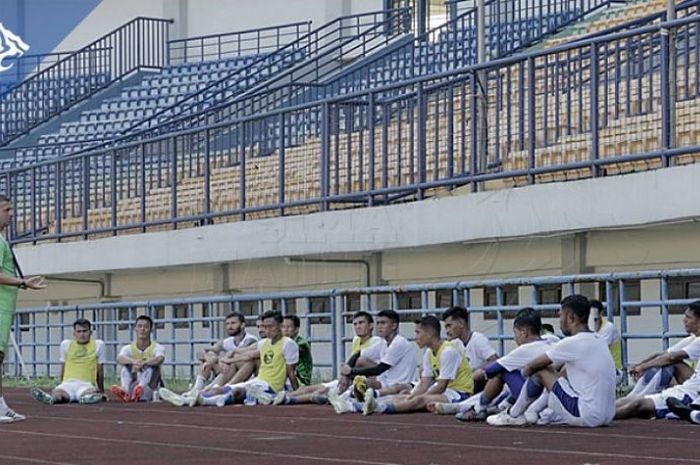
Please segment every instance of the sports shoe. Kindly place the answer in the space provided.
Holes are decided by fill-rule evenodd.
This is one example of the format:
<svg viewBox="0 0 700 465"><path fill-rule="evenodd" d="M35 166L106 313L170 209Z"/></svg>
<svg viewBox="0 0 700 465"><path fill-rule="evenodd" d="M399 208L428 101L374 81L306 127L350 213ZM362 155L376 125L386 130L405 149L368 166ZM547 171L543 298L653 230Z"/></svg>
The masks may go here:
<svg viewBox="0 0 700 465"><path fill-rule="evenodd" d="M120 386L115 385L111 387L110 392L121 401L124 402L128 402L129 400L129 393Z"/></svg>
<svg viewBox="0 0 700 465"><path fill-rule="evenodd" d="M350 413L354 411L352 403L349 399L342 398L336 391L332 390L328 394L328 399L337 414L341 414Z"/></svg>
<svg viewBox="0 0 700 465"><path fill-rule="evenodd" d="M17 413L8 407L4 414L0 416L0 424L5 423L11 423L25 420L26 416Z"/></svg>
<svg viewBox="0 0 700 465"><path fill-rule="evenodd" d="M690 406L683 404L683 402L676 398L670 397L666 399L667 407L676 415L681 419L693 423L698 423L697 418L693 418L691 415L693 411L700 411L700 405L690 405Z"/></svg>
<svg viewBox="0 0 700 465"><path fill-rule="evenodd" d="M182 396L184 400L185 405L189 406L190 407L194 407L201 404L201 395L200 391L196 390L189 392L186 396L184 395Z"/></svg>
<svg viewBox="0 0 700 465"><path fill-rule="evenodd" d="M250 385L246 387L246 393L255 399L258 405L270 405L274 399L273 394L265 390L259 385L255 383L251 383Z"/></svg>
<svg viewBox="0 0 700 465"><path fill-rule="evenodd" d="M365 394L365 399L362 410L362 415L370 415L376 412L378 412L379 404L377 400L374 395L374 389L368 388Z"/></svg>
<svg viewBox="0 0 700 465"><path fill-rule="evenodd" d="M130 400L132 402L139 402L144 393L144 387L139 385L134 388Z"/></svg>
<svg viewBox="0 0 700 465"><path fill-rule="evenodd" d="M461 411L454 416L460 421L465 422L482 422L486 420L488 416L488 414L486 410L475 411L474 407L465 411Z"/></svg>
<svg viewBox="0 0 700 465"><path fill-rule="evenodd" d="M359 375L354 378L352 384L354 397L360 402L364 402L366 392L368 388L367 385L367 380L366 376Z"/></svg>
<svg viewBox="0 0 700 465"><path fill-rule="evenodd" d="M32 387L30 390L30 395L36 400L47 405L51 405L55 402L52 396L44 391L36 387Z"/></svg>
<svg viewBox="0 0 700 465"><path fill-rule="evenodd" d="M486 421L489 425L494 426L523 426L527 425L527 421L524 416L512 417L507 411L503 411L498 414L492 415L487 417Z"/></svg>
<svg viewBox="0 0 700 465"><path fill-rule="evenodd" d="M452 415L456 414L460 411L460 407L458 403L440 402L436 402L433 407L433 413L443 415Z"/></svg>
<svg viewBox="0 0 700 465"><path fill-rule="evenodd" d="M87 393L80 396L79 401L78 399L79 404L93 404L101 402L103 399L103 394L99 392L93 392L91 393Z"/></svg>
<svg viewBox="0 0 700 465"><path fill-rule="evenodd" d="M279 391L275 396L273 400L272 405L282 405L286 404L286 392L284 391Z"/></svg>
<svg viewBox="0 0 700 465"><path fill-rule="evenodd" d="M538 413L533 411L526 411L523 415L528 425L533 425L538 424L539 420L540 422L540 417Z"/></svg>
<svg viewBox="0 0 700 465"><path fill-rule="evenodd" d="M161 399L175 406L180 407L185 406L185 398L182 396L177 394L170 390L166 388L160 388L158 391Z"/></svg>

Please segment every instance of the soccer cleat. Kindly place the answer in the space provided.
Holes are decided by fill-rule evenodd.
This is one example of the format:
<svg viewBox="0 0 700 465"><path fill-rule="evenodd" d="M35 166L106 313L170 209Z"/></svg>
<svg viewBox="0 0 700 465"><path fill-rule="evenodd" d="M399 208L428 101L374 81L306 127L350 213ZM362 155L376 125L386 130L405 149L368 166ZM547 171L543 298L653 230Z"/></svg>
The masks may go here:
<svg viewBox="0 0 700 465"><path fill-rule="evenodd" d="M374 390L370 388L366 391L365 395L365 399L362 410L363 415L370 415L374 413L379 411L379 404L377 400L374 395Z"/></svg>
<svg viewBox="0 0 700 465"><path fill-rule="evenodd" d="M669 397L666 400L667 407L676 415L681 419L687 421L694 423L698 423L697 418L697 415L695 419L691 415L693 411L700 411L700 406L692 405L689 406L684 404L682 401L676 398Z"/></svg>
<svg viewBox="0 0 700 465"><path fill-rule="evenodd" d="M166 388L160 388L158 391L161 399L177 407L181 407L185 405L185 399L184 397L173 392Z"/></svg>
<svg viewBox="0 0 700 465"><path fill-rule="evenodd" d="M30 392L31 396L36 400L47 405L51 405L55 402L52 396L44 391L36 387L31 387Z"/></svg>
<svg viewBox="0 0 700 465"><path fill-rule="evenodd" d="M433 407L433 413L441 415L452 415L457 414L460 410L460 406L458 403L440 402L436 402Z"/></svg>
<svg viewBox="0 0 700 465"><path fill-rule="evenodd" d="M93 393L88 393L84 394L79 398L78 402L81 404L93 404L101 402L103 399L103 394L98 392L91 392Z"/></svg>
<svg viewBox="0 0 700 465"><path fill-rule="evenodd" d="M329 392L328 399L337 414L342 414L349 413L354 411L350 400L343 398L336 392L332 390Z"/></svg>
<svg viewBox="0 0 700 465"><path fill-rule="evenodd" d="M17 413L8 407L4 414L0 416L0 424L5 423L11 423L25 420L26 416Z"/></svg>
<svg viewBox="0 0 700 465"><path fill-rule="evenodd" d="M525 416L512 417L507 411L503 411L498 414L492 415L487 417L486 421L489 425L494 426L523 426L527 425L527 421Z"/></svg>
<svg viewBox="0 0 700 465"><path fill-rule="evenodd" d="M282 405L286 404L286 392L284 391L280 391L280 392L276 394L275 398L273 400L272 405Z"/></svg>
<svg viewBox="0 0 700 465"><path fill-rule="evenodd" d="M113 386L112 386L110 390L113 395L123 402L128 402L129 400L129 396L128 392L123 389L122 387L115 385Z"/></svg>
<svg viewBox="0 0 700 465"><path fill-rule="evenodd" d="M246 388L247 394L253 397L258 405L270 405L274 399L273 395L269 392L262 389L259 385L253 383Z"/></svg>
<svg viewBox="0 0 700 465"><path fill-rule="evenodd" d="M139 402L144 393L144 387L139 385L134 388L134 389L130 399L131 402Z"/></svg>
<svg viewBox="0 0 700 465"><path fill-rule="evenodd" d="M360 402L364 402L365 394L368 388L367 385L367 377L360 375L354 378L352 383L353 391L353 396Z"/></svg>

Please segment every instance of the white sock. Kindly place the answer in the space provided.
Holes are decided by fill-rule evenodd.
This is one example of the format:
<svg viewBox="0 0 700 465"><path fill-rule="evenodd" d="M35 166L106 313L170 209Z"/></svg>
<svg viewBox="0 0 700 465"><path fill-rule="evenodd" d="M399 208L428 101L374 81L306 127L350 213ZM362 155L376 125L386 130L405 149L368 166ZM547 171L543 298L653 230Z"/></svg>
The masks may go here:
<svg viewBox="0 0 700 465"><path fill-rule="evenodd" d="M204 386L206 380L205 379L202 375L197 375L193 389L194 390L201 391Z"/></svg>
<svg viewBox="0 0 700 465"><path fill-rule="evenodd" d="M125 392L130 393L130 389L132 381L132 375L130 369L126 367L122 367L120 373L120 377L121 387Z"/></svg>
<svg viewBox="0 0 700 465"><path fill-rule="evenodd" d="M205 397L201 397L202 405L209 406L223 406L232 394L230 392L225 394L217 395Z"/></svg>
<svg viewBox="0 0 700 465"><path fill-rule="evenodd" d="M148 368L141 371L138 376L138 385L139 385L145 388L149 384L150 384L154 370L153 368Z"/></svg>
<svg viewBox="0 0 700 465"><path fill-rule="evenodd" d="M528 406L525 412L530 412L538 414L543 410L548 407L549 395L551 394L545 389L538 399Z"/></svg>
<svg viewBox="0 0 700 465"><path fill-rule="evenodd" d="M0 412L6 412L8 409L8 407L5 401L4 397L0 397Z"/></svg>
<svg viewBox="0 0 700 465"><path fill-rule="evenodd" d="M700 411L694 411L690 413L690 418L693 423L700 424Z"/></svg>

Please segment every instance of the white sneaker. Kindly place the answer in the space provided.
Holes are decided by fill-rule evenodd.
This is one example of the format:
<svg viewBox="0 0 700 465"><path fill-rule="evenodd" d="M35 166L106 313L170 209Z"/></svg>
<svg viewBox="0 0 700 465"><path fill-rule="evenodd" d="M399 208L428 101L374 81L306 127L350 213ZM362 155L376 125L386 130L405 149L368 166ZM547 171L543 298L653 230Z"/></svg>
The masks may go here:
<svg viewBox="0 0 700 465"><path fill-rule="evenodd" d="M272 405L282 405L286 404L286 392L284 391L279 391L281 392L277 393L273 400Z"/></svg>
<svg viewBox="0 0 700 465"><path fill-rule="evenodd" d="M354 411L352 405L352 403L349 399L343 398L334 390L331 390L328 395L328 399L337 414L341 414L350 413Z"/></svg>
<svg viewBox="0 0 700 465"><path fill-rule="evenodd" d="M527 411L524 413L524 417L528 425L533 425L538 424L538 423L540 419L539 414L536 412L531 411Z"/></svg>
<svg viewBox="0 0 700 465"><path fill-rule="evenodd" d="M0 418L0 423L11 423L26 420L26 416L17 413L8 407L5 412Z"/></svg>
<svg viewBox="0 0 700 465"><path fill-rule="evenodd" d="M161 388L157 391L161 399L175 406L180 407L184 406L186 402L185 398L182 396L177 394L170 390L166 388Z"/></svg>
<svg viewBox="0 0 700 465"><path fill-rule="evenodd" d="M365 394L365 399L362 410L363 415L370 415L376 412L378 412L379 404L377 400L374 395L374 391L372 388L368 388Z"/></svg>
<svg viewBox="0 0 700 465"><path fill-rule="evenodd" d="M494 426L523 426L527 425L527 421L525 416L512 417L506 410L497 414L487 417L486 421L489 425Z"/></svg>

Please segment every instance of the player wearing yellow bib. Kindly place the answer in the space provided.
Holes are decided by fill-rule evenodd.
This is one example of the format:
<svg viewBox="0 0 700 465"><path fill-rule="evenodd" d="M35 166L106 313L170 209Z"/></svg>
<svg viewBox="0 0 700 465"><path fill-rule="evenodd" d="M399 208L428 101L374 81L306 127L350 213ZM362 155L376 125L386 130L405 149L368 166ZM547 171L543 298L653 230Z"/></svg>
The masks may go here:
<svg viewBox="0 0 700 465"><path fill-rule="evenodd" d="M117 358L117 363L121 365L120 376L121 386L112 386L111 391L117 398L124 402L137 402L141 400L147 400L152 398L153 390L157 388L161 380L160 368L165 359L165 347L150 339L154 321L146 315L141 315L135 320L134 331L136 340L130 344L123 346Z"/></svg>
<svg viewBox="0 0 700 465"><path fill-rule="evenodd" d="M257 343L257 349L247 352L244 356L259 358L259 370L257 376L248 381L234 385L227 385L214 391L198 396L197 403L201 405L213 405L220 406L237 403L243 403L247 405L270 404L277 393L283 390L287 380L295 390L299 387L296 374L296 366L299 360L299 350L297 345L292 339L283 336L281 327L283 318L280 312L269 311L262 315L262 323L267 337Z"/></svg>
<svg viewBox="0 0 700 465"><path fill-rule="evenodd" d="M64 340L61 344L61 359L62 364L60 377L62 382L49 394L37 388L33 388L29 391L35 399L46 404L76 402L87 404L100 402L104 398L103 373L103 365L105 361L105 345L103 341L98 339L91 339L92 332L90 320L78 319L73 323L73 330L74 340Z"/></svg>
<svg viewBox="0 0 700 465"><path fill-rule="evenodd" d="M367 391L363 408L363 414L368 415L374 413L407 413L427 410L427 405L432 402L460 402L473 393L474 385L471 368L467 359L453 342L442 340L440 336L441 327L438 319L433 316L425 316L416 323L415 333L418 346L426 349L423 359L421 377L420 381L410 394L379 398L375 397L372 388Z"/></svg>
<svg viewBox="0 0 700 465"><path fill-rule="evenodd" d="M339 393L343 392L348 388L349 382L349 378L341 376L340 379L324 383L308 386L304 386L295 391L289 392L282 391L278 393L273 402L275 405L292 404L305 404L309 403L324 404L328 403L328 391L333 390ZM354 331L356 335L353 339L351 349L351 356L358 354L363 350L381 342L380 338L372 335L374 327L374 319L368 312L361 311L354 314L352 322Z"/></svg>

